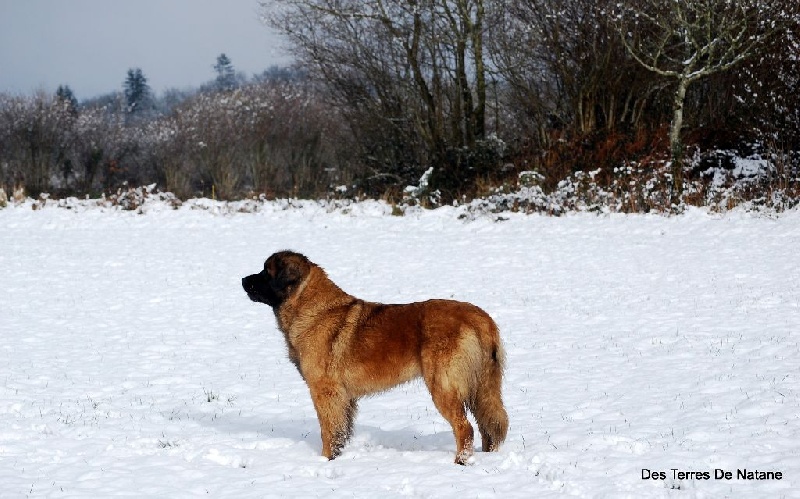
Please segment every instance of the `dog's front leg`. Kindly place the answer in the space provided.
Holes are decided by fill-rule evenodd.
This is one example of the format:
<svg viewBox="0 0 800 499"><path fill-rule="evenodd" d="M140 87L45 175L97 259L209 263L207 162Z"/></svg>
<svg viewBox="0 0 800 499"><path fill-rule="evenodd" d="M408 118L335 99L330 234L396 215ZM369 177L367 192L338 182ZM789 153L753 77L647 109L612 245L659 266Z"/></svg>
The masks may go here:
<svg viewBox="0 0 800 499"><path fill-rule="evenodd" d="M317 413L321 431L322 447L322 455L331 460L337 457L352 433L353 423L356 411L356 401L347 396L346 392L342 386L330 380L317 380L309 383L312 400Z"/></svg>

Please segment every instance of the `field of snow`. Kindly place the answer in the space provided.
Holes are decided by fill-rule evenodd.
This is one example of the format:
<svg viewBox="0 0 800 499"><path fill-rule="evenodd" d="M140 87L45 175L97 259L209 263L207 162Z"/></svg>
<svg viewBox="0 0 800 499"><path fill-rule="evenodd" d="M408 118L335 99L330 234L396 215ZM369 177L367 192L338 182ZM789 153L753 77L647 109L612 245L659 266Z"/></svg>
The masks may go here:
<svg viewBox="0 0 800 499"><path fill-rule="evenodd" d="M466 222L451 208L390 217L386 206L370 203L331 213L316 205L284 210L276 203L257 213L222 214L209 210L154 208L142 214L101 209L32 209L29 204L0 211L0 497L268 497L273 496L388 497L800 497L800 212L771 217L735 212L722 217L692 210L678 217L575 214L559 218L508 214L501 222L487 216ZM476 453L472 466L453 465L454 440L449 428L418 381L361 402L354 436L339 459L329 462L319 456L321 445L316 418L306 387L289 360L270 309L250 301L240 287L241 277L259 270L268 254L289 247L317 261L344 290L364 299L402 303L436 296L471 301L486 309L499 323L509 358L503 392L510 418L509 437L499 453ZM744 470L773 473L765 480L737 476Z"/></svg>

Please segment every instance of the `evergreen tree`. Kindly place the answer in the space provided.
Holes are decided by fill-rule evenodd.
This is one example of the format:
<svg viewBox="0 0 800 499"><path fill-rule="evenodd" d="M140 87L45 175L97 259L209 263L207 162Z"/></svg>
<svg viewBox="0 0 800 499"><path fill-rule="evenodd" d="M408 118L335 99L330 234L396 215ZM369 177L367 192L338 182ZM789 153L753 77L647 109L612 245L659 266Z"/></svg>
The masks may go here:
<svg viewBox="0 0 800 499"><path fill-rule="evenodd" d="M71 112L75 113L77 110L78 102L71 88L67 85L59 85L56 92L55 96L57 101L64 102L68 107Z"/></svg>
<svg viewBox="0 0 800 499"><path fill-rule="evenodd" d="M139 114L152 108L152 97L150 88L147 83L147 79L140 68L130 68L127 73L127 77L124 83L124 93L127 109L129 115Z"/></svg>
<svg viewBox="0 0 800 499"><path fill-rule="evenodd" d="M223 53L221 53L217 58L216 64L212 67L217 74L215 81L216 88L220 91L225 91L234 89L237 85L236 74L230 58Z"/></svg>

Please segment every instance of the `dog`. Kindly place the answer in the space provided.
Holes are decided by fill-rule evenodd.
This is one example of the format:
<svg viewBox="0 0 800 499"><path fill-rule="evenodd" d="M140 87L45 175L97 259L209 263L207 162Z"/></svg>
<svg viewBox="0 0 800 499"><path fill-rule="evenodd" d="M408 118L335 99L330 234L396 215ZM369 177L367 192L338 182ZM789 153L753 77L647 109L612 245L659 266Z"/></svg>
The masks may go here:
<svg viewBox="0 0 800 499"><path fill-rule="evenodd" d="M502 401L501 391L505 354L496 324L486 312L472 304L450 300L434 300L405 304L383 304L364 301L347 294L330 279L324 270L300 253L281 250L267 259L261 272L242 278L242 286L251 300L271 306L286 343L288 356L308 386L320 425L323 456L331 460L337 457L352 434L358 399L422 377L431 394L435 406L452 427L456 444L455 463L465 465L473 454L473 429L467 418L466 409L474 415L481 435L483 451L497 451L507 435L508 417Z"/></svg>

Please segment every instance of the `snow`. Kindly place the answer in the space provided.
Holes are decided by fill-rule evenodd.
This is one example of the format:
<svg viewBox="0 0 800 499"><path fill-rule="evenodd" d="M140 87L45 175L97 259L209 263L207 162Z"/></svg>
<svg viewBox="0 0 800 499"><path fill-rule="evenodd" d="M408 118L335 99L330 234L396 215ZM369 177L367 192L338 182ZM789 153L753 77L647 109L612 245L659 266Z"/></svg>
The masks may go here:
<svg viewBox="0 0 800 499"><path fill-rule="evenodd" d="M735 167L732 173L735 177L754 177L760 175L762 175L770 170L771 165L770 161L763 159L742 158L737 156L734 160Z"/></svg>
<svg viewBox="0 0 800 499"><path fill-rule="evenodd" d="M800 331L799 212L772 217L736 211L720 216L693 209L677 217L580 214L554 218L513 214L462 220L456 208L409 212L397 218L384 203L364 203L332 211L313 203L269 204L256 213L234 214L221 203L209 202L147 208L144 213L98 208L62 209L51 203L32 211L30 203L0 210L0 339L0 497L197 497L343 496L354 497L782 497L800 497ZM499 323L509 357L503 392L510 418L509 438L498 453L476 453L471 466L453 465L453 434L418 381L361 402L353 439L334 462L321 458L317 421L305 385L289 361L269 308L249 301L240 287L240 278L259 269L269 254L285 247L304 252L348 292L369 300L407 302L436 296L471 301L487 310ZM781 480L738 480L737 469L782 472ZM709 479L676 479L678 472L710 472ZM732 472L732 480L714 478L715 468ZM642 479L662 472L664 480Z"/></svg>

